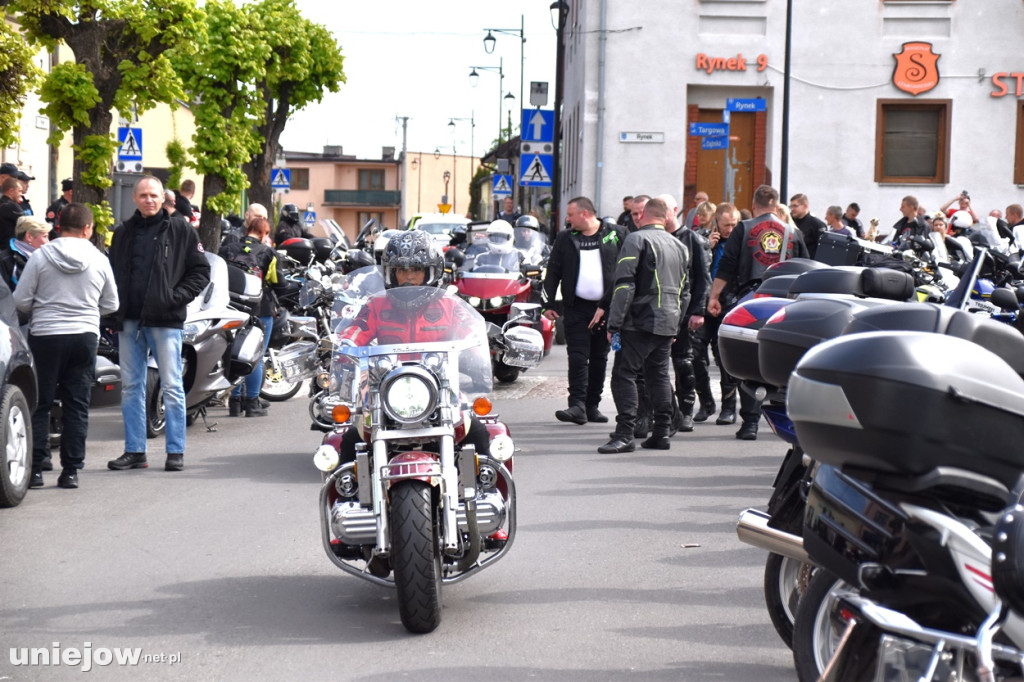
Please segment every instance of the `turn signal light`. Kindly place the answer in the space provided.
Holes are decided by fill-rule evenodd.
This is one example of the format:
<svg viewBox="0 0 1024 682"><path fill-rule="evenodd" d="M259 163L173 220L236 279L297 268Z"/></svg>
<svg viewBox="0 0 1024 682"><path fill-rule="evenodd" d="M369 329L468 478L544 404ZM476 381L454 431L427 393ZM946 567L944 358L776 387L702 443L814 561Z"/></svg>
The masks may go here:
<svg viewBox="0 0 1024 682"><path fill-rule="evenodd" d="M476 415L483 416L488 414L491 412L492 406L490 400L485 397L479 397L474 400L473 406L473 410Z"/></svg>
<svg viewBox="0 0 1024 682"><path fill-rule="evenodd" d="M350 419L351 415L350 408L346 405L337 405L332 408L332 418L335 423L345 423Z"/></svg>

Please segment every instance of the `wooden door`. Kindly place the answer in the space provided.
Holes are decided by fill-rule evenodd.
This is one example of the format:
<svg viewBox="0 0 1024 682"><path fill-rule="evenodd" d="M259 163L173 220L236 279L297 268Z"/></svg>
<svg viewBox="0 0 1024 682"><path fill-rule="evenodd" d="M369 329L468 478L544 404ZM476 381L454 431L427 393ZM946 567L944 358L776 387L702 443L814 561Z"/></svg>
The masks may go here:
<svg viewBox="0 0 1024 682"><path fill-rule="evenodd" d="M729 112L729 148L724 150L706 150L698 148L696 189L706 191L713 203L727 201L742 209L749 209L754 188L752 184L753 174L755 114L750 112ZM698 121L704 123L723 123L724 109L699 109Z"/></svg>

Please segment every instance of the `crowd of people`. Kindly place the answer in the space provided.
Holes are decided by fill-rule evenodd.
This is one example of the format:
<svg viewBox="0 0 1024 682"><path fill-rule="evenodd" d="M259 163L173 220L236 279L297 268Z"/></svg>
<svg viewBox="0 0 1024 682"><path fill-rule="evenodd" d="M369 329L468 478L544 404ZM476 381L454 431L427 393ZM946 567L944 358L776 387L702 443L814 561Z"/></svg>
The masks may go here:
<svg viewBox="0 0 1024 682"><path fill-rule="evenodd" d="M900 217L889 230L880 229L878 219L862 222L858 203L827 206L824 221L811 214L809 197L797 192L784 204L775 190L767 185L756 188L749 211L724 202L716 205L701 191L683 218L672 195L623 197L623 210L615 223L597 217L593 202L584 196L572 199L566 208L567 226L555 239L544 285L545 316L562 319L568 352L568 407L555 411L556 420L580 425L610 421L599 409L610 349L615 349L610 386L617 413L611 439L597 450L602 453L630 452L636 448L670 449L672 434L693 431L695 424L714 418L717 425L740 424L735 437L756 441L761 405L723 369L718 351L718 331L724 316L759 282L764 269L784 258L814 258L823 234L830 232L900 247L915 235L932 235L943 260L948 236L969 254L976 242L1011 251L1024 251L1024 210L1018 203L990 211L987 219L979 220L966 190L931 214L911 195L900 200ZM719 368L721 405L716 405L709 372L711 357ZM676 379L671 384L670 364Z"/></svg>

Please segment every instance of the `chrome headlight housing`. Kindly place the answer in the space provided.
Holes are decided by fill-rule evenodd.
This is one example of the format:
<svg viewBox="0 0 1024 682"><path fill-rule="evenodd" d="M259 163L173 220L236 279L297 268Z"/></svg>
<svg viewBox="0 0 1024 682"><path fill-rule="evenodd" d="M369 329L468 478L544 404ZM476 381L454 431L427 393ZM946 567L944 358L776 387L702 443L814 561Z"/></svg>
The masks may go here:
<svg viewBox="0 0 1024 682"><path fill-rule="evenodd" d="M496 460L503 463L508 461L513 455L515 451L514 441L510 436L502 434L494 437L490 442L490 454Z"/></svg>
<svg viewBox="0 0 1024 682"><path fill-rule="evenodd" d="M403 366L393 370L382 380L380 392L384 411L394 421L404 424L413 424L421 422L434 412L438 403L439 390L437 381L431 373L422 367L414 366Z"/></svg>
<svg viewBox="0 0 1024 682"><path fill-rule="evenodd" d="M193 344L199 336L205 332L209 327L211 323L210 320L199 320L185 324L183 328L183 343Z"/></svg>

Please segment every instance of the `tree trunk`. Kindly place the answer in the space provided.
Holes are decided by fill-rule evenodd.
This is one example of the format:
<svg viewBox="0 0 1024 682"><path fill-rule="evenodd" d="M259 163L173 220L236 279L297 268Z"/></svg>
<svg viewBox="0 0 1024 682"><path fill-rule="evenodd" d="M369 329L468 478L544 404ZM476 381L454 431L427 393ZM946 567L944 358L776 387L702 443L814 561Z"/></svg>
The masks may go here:
<svg viewBox="0 0 1024 682"><path fill-rule="evenodd" d="M219 250L221 235L221 215L208 206L208 198L224 193L227 184L224 178L218 174L205 174L203 182L203 203L198 231L200 240L206 250L216 254Z"/></svg>

